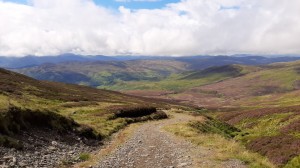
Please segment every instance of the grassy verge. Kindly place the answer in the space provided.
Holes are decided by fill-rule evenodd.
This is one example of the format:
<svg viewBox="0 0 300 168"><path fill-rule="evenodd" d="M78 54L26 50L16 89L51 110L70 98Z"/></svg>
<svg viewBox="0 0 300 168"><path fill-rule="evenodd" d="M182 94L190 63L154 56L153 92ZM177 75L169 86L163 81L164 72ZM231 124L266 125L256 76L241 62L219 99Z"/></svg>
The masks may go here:
<svg viewBox="0 0 300 168"><path fill-rule="evenodd" d="M217 154L213 155L208 158L217 161L224 161L232 159L237 159L242 161L251 167L255 168L262 167L271 168L275 166L266 159L258 154L250 152L243 146L239 143L231 139L227 138L220 134L208 131L209 132L204 133L200 130L196 128L191 126L191 123L184 124L180 124L172 125L165 127L165 130L187 139L193 143L197 145L211 149ZM211 127L210 125L206 127ZM215 129L210 129L213 130Z"/></svg>

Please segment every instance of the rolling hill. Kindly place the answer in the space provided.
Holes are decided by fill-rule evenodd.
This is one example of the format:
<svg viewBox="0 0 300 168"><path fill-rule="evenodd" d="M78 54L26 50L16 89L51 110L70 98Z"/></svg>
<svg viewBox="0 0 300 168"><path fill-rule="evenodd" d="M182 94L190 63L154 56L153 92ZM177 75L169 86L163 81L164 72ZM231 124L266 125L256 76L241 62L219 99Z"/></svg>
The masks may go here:
<svg viewBox="0 0 300 168"><path fill-rule="evenodd" d="M278 57L242 56L205 56L183 57L128 57L124 56L114 57L94 56L87 57L72 55L66 55L64 56L39 58L33 57L13 58L12 65L19 65L13 61L19 61L22 63L30 62L37 65L21 68L16 68L16 66L2 65L15 71L40 80L45 80L84 85L95 87L112 89L117 90L125 90L127 87L121 88L117 86L130 85L132 81L135 85L140 83L134 83L140 81L149 82L165 80L176 78L184 77L184 73L189 73L189 71L198 71L193 74L197 76L197 72L204 73L199 71L206 69L210 67L236 64L243 65L261 65L283 61L291 61L298 60L300 57ZM133 88L129 86L127 90ZM230 76L231 74L226 74Z"/></svg>
<svg viewBox="0 0 300 168"><path fill-rule="evenodd" d="M111 61L107 62L100 61L90 62L70 62L58 64L45 64L37 67L18 69L16 71L35 78L41 80L59 81L60 82L79 84L97 87L103 85L112 85L120 81L137 81L142 80L155 81L160 80L168 76L173 73L178 73L186 70L186 64L181 62L165 60L158 61L154 60L134 60L132 61L126 61L122 62L118 61L112 62Z"/></svg>
<svg viewBox="0 0 300 168"><path fill-rule="evenodd" d="M130 82L125 82L121 84L117 84L106 88L117 90L123 90L123 92L135 95L141 96L161 98L169 99L204 107L216 108L224 106L227 107L246 107L252 108L255 106L260 107L282 105L296 105L299 86L299 81L300 76L298 72L299 61L286 63L278 63L260 66L247 66L235 65L212 67L204 70L181 73L182 74L173 75L163 80L151 82L146 81ZM162 93L153 95L151 92Z"/></svg>
<svg viewBox="0 0 300 168"><path fill-rule="evenodd" d="M74 61L78 62L95 61L109 61L118 60L112 57L102 56L84 56L72 54L61 54L63 55L53 56L47 56L39 57L35 56L15 57L8 57L0 56L0 67L7 68L18 68L31 67L41 65L45 63L58 63Z"/></svg>

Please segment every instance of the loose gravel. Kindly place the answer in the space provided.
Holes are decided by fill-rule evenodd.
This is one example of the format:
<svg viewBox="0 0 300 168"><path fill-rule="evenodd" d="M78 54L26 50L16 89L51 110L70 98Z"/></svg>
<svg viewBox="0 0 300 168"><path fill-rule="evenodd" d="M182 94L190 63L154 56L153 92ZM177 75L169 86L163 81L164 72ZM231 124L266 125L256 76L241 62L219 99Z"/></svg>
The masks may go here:
<svg viewBox="0 0 300 168"><path fill-rule="evenodd" d="M221 162L217 162L212 160L207 160L208 155L214 155L215 153L208 149L197 146L185 140L163 130L162 128L167 125L186 122L194 118L192 116L176 114L174 118L152 122L145 123L137 129L129 140L109 155L100 161L96 168L180 168L203 167L214 167L239 168L246 167L240 160L233 160Z"/></svg>
<svg viewBox="0 0 300 168"><path fill-rule="evenodd" d="M80 162L80 154L84 153L88 153L99 149L99 146L96 141L92 144L86 145L89 143L88 140L79 137L71 133L64 135L65 136L49 131L45 131L35 130L34 133L24 132L20 136L20 137L24 143L24 150L18 150L0 147L0 168L50 168L59 167L60 164L72 164Z"/></svg>

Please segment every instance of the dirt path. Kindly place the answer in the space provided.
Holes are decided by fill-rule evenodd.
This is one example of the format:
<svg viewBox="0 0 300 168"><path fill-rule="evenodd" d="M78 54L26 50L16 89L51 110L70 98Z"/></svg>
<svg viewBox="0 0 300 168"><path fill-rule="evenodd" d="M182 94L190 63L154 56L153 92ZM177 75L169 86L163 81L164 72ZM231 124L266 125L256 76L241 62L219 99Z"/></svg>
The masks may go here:
<svg viewBox="0 0 300 168"><path fill-rule="evenodd" d="M149 122L142 125L134 132L132 137L124 144L102 160L100 162L96 167L101 168L127 168L131 167L142 168L178 168L182 167L186 168L195 167L244 167L241 162L237 161L220 163L216 163L216 161L206 160L207 156L214 154L208 149L202 148L175 136L161 129L165 126L173 124L187 122L190 120L201 120L201 117L195 117L183 114L175 114L171 119Z"/></svg>

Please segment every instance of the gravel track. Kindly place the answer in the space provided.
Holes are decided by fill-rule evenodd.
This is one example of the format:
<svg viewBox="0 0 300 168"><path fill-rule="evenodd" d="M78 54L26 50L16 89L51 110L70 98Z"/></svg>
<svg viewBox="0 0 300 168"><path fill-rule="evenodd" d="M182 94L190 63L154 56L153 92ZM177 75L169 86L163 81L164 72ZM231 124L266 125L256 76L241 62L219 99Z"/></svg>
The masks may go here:
<svg viewBox="0 0 300 168"><path fill-rule="evenodd" d="M173 124L187 122L190 120L201 119L201 117L195 118L195 117L183 114L176 114L170 119L163 120L152 122L148 122L140 126L126 142L106 157L102 159L96 167L99 168L133 168L131 167L140 168L180 168L203 167L220 167L235 168L246 167L241 161L233 160L222 162L218 162L207 159L210 156L215 154L211 150L197 146L185 140L163 130L162 127Z"/></svg>

